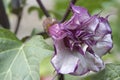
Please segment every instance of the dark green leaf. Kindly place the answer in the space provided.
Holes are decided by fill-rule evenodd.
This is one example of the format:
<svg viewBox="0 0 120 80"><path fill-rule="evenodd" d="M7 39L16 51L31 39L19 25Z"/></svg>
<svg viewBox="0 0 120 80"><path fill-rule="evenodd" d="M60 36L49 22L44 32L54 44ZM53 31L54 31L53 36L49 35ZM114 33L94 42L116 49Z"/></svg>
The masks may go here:
<svg viewBox="0 0 120 80"><path fill-rule="evenodd" d="M27 0L11 0L10 5L9 3L9 8L10 12L14 13L14 14L18 15L22 12L24 5L25 7L26 1Z"/></svg>
<svg viewBox="0 0 120 80"><path fill-rule="evenodd" d="M111 64L107 64L105 69L98 73L94 75L90 76L84 80L120 80L120 64L115 64L109 63Z"/></svg>
<svg viewBox="0 0 120 80"><path fill-rule="evenodd" d="M32 6L28 9L28 13L30 13L34 11L37 11L40 19L43 15L44 15L41 9L40 8L35 6Z"/></svg>

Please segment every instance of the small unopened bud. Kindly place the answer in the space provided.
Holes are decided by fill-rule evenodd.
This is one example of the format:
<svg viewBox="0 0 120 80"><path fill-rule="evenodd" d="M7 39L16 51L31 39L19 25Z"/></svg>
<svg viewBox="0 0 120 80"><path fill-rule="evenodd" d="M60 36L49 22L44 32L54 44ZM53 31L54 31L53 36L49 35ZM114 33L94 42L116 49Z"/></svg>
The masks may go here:
<svg viewBox="0 0 120 80"><path fill-rule="evenodd" d="M49 18L51 17L47 18L43 21L43 26L45 31L48 32L48 28L58 22L57 21L57 20L53 18Z"/></svg>

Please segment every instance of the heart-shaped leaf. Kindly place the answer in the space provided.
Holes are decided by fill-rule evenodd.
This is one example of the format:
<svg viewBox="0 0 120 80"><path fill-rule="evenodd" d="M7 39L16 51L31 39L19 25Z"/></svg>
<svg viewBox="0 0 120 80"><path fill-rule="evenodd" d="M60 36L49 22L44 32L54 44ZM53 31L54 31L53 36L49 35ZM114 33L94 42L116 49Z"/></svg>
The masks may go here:
<svg viewBox="0 0 120 80"><path fill-rule="evenodd" d="M44 39L40 36L35 36L31 39L25 43L22 44L21 41L20 41L16 38L14 34L13 34L9 31L8 30L0 29L0 44L1 42L0 49L0 80L40 80L39 69L40 61L45 57L51 54L52 52L52 48L48 45L45 43Z"/></svg>

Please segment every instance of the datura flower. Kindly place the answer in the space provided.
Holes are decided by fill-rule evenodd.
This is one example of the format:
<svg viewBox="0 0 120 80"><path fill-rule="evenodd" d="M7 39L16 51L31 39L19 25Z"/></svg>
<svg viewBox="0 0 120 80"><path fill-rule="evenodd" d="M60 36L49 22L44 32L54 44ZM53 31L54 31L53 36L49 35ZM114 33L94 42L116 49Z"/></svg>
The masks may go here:
<svg viewBox="0 0 120 80"><path fill-rule="evenodd" d="M55 53L51 61L54 67L57 72L63 74L82 75L90 71L98 72L99 71L103 69L104 69L105 65L101 58L104 55L111 49L113 45L112 43L111 34L112 32L109 24L107 18L101 17L97 14L92 16L88 13L87 9L83 8L83 7L71 5L71 9L73 13L73 15L69 20L62 23L56 23L52 25L48 28L48 31L54 42Z"/></svg>

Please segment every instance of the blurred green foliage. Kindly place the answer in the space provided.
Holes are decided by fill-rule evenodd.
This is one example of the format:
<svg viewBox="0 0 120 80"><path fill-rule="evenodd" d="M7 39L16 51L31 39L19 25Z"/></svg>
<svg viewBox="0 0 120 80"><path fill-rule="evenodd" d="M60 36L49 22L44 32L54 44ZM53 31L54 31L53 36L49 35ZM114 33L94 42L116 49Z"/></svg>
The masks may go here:
<svg viewBox="0 0 120 80"><path fill-rule="evenodd" d="M113 31L113 38L114 42L116 45L117 50L120 51L119 47L120 49L120 29L119 31L120 23L120 4L116 3L115 2L116 7L118 10L117 15L117 19L111 23L114 23L110 25L114 26L112 27Z"/></svg>
<svg viewBox="0 0 120 80"><path fill-rule="evenodd" d="M111 0L96 0L98 1L94 0L77 0L76 5L82 6L88 9L90 13L91 12L92 12L98 9L101 9L101 11L103 7L102 4L106 2L109 2ZM53 13L57 19L61 19L66 10L66 9L69 5L70 0L54 0L55 2L54 12ZM99 12L98 11L98 13L99 13Z"/></svg>
<svg viewBox="0 0 120 80"><path fill-rule="evenodd" d="M22 12L22 10L26 3L26 0L11 0L11 2L9 4L9 9L11 13L18 15Z"/></svg>
<svg viewBox="0 0 120 80"><path fill-rule="evenodd" d="M106 2L112 1L110 0L78 0L77 5L82 6L86 8L91 12L92 12L97 9L101 9L102 11L103 7L102 4Z"/></svg>

